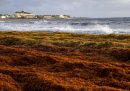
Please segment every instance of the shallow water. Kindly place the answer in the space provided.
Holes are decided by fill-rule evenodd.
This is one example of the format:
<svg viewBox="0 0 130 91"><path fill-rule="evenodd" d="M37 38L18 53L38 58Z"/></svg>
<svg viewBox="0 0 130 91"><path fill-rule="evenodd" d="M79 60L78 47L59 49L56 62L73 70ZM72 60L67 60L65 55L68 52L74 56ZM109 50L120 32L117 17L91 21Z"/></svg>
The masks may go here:
<svg viewBox="0 0 130 91"><path fill-rule="evenodd" d="M0 20L0 30L3 31L34 31L52 31L50 32L59 31L65 32L82 33L99 34L113 34L111 33L120 34L130 34L130 18L103 18L97 19L79 18L75 18L73 19L61 19L45 20Z"/></svg>

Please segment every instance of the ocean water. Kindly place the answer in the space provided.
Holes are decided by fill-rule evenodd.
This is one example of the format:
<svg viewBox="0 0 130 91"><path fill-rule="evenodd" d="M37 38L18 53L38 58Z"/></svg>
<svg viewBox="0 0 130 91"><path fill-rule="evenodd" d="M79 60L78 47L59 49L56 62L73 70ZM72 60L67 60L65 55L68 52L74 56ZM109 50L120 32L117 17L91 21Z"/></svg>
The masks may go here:
<svg viewBox="0 0 130 91"><path fill-rule="evenodd" d="M45 20L0 20L0 31L45 31L54 32L58 31L63 32L82 33L97 34L130 34L130 18L90 18L92 19L84 18L75 18L71 19L61 19Z"/></svg>

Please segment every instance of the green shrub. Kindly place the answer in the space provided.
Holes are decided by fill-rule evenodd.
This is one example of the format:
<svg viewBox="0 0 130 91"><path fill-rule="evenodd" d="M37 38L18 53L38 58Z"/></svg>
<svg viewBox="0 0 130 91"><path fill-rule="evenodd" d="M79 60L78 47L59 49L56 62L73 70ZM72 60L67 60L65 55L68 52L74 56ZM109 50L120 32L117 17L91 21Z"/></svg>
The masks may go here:
<svg viewBox="0 0 130 91"><path fill-rule="evenodd" d="M82 44L81 43L80 41L66 41L68 42L62 41L64 42L53 42L52 44L57 46L70 47L78 47Z"/></svg>
<svg viewBox="0 0 130 91"><path fill-rule="evenodd" d="M21 40L21 39L13 37L4 37L6 38L1 38L0 40L0 44L7 45L17 45L22 43Z"/></svg>
<svg viewBox="0 0 130 91"><path fill-rule="evenodd" d="M97 47L97 43L95 42L89 42L82 45L85 47Z"/></svg>
<svg viewBox="0 0 130 91"><path fill-rule="evenodd" d="M101 43L95 42L87 42L89 43L85 43L81 46L88 47L110 47L114 45L110 42L99 42Z"/></svg>
<svg viewBox="0 0 130 91"><path fill-rule="evenodd" d="M30 46L33 45L41 43L40 42L33 39L27 39L21 38L9 37L5 37L0 39L0 44L5 45L26 45Z"/></svg>
<svg viewBox="0 0 130 91"><path fill-rule="evenodd" d="M39 40L29 39L28 40L24 40L23 43L23 45L28 45L29 46L33 45L37 45L41 43Z"/></svg>
<svg viewBox="0 0 130 91"><path fill-rule="evenodd" d="M102 42L98 44L98 47L112 47L113 46L112 42Z"/></svg>

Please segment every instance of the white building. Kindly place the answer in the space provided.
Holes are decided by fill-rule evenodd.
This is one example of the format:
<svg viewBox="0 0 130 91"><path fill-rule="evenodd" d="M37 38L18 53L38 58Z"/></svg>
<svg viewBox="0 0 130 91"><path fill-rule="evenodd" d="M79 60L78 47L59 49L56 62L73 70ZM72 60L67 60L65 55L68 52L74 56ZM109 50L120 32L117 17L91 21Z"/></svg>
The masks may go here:
<svg viewBox="0 0 130 91"><path fill-rule="evenodd" d="M16 18L26 18L29 19L34 18L36 17L32 14L28 12L22 11L20 12L15 12L14 15Z"/></svg>
<svg viewBox="0 0 130 91"><path fill-rule="evenodd" d="M0 19L5 19L6 17L6 15L4 15L0 14Z"/></svg>
<svg viewBox="0 0 130 91"><path fill-rule="evenodd" d="M5 19L7 17L3 15L1 16L0 17L1 19Z"/></svg>

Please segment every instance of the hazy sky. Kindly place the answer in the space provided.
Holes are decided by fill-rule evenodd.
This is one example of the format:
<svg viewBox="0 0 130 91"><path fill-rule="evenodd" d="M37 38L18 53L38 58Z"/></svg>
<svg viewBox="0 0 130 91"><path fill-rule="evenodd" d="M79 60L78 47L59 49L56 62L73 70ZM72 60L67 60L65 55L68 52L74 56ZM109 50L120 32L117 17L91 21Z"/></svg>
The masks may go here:
<svg viewBox="0 0 130 91"><path fill-rule="evenodd" d="M31 12L35 14L65 14L73 16L90 17L130 17L130 0L0 0L0 13L4 13L9 14L16 11L20 11L23 10Z"/></svg>

